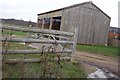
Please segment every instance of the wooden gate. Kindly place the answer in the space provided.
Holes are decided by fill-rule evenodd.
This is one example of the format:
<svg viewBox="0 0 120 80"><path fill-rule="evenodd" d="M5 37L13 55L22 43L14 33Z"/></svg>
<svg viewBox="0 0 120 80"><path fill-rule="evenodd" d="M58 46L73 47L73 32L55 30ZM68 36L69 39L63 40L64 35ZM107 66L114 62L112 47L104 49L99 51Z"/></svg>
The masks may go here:
<svg viewBox="0 0 120 80"><path fill-rule="evenodd" d="M71 59L72 61L73 57L73 53L74 54L76 50L77 34L77 30L76 28L74 33L68 32L66 32L54 30L41 29L35 28L26 28L14 27L2 26L1 29L4 30L11 30L11 32L14 31L19 31L28 33L27 37L25 38L14 38L11 33L9 37L1 37L0 40L1 41L3 42L3 46L6 42L15 42L19 43L21 42L26 44L26 46L31 45L29 44L34 45L39 45L38 49L34 50L6 50L8 49L4 50L1 50L2 54L2 55L13 54L43 54L47 53L51 54L55 53L56 54L69 54L69 57L68 55L63 57L53 58L56 60L60 60ZM9 63L26 62L40 62L40 59L34 58L36 59L9 59L5 60L3 56L2 62L3 60L3 63Z"/></svg>

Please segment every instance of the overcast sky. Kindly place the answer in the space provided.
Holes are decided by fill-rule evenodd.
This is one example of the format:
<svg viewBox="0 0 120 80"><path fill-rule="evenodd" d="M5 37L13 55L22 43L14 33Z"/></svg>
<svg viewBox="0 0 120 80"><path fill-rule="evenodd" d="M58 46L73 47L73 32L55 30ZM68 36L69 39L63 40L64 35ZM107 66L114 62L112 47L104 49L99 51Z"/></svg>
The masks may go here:
<svg viewBox="0 0 120 80"><path fill-rule="evenodd" d="M36 22L37 22L37 14L52 10L58 9L64 7L80 3L88 1L91 1L97 6L104 11L107 15L111 17L111 21L110 25L114 27L118 27L118 3L120 0L0 0L0 18L11 18L20 19L28 21L30 20Z"/></svg>

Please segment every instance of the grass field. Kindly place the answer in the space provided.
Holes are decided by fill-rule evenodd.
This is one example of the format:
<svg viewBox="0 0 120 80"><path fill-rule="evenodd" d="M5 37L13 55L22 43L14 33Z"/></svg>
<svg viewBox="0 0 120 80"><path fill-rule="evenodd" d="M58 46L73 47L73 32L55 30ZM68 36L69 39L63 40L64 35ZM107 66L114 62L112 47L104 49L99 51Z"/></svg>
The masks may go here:
<svg viewBox="0 0 120 80"><path fill-rule="evenodd" d="M13 36L14 35L17 35L26 36L26 33L24 32L16 31L12 31ZM2 35L6 35L11 34L11 30L3 30Z"/></svg>
<svg viewBox="0 0 120 80"><path fill-rule="evenodd" d="M86 52L95 53L102 54L106 56L118 57L118 49L120 49L120 48L116 47L108 46L98 46L84 45L77 45L77 49L78 51L82 51Z"/></svg>
<svg viewBox="0 0 120 80"><path fill-rule="evenodd" d="M2 66L3 68L3 78L36 78L49 77L47 78L51 77L52 74L53 77L56 73L58 76L56 77L69 78L85 78L86 76L84 70L84 69L81 64L73 64L72 62L68 61L61 61L60 63L62 67L61 68L57 61L51 61L53 56L56 57L57 54L48 55L47 58L50 58L47 60L51 60L48 63L44 64L44 58L42 54L41 55L39 54L26 54L28 55L20 54L7 54L3 56L5 57L4 58L5 60L10 59L24 59L25 56L26 60L28 58L40 58L41 60L41 62L37 63L25 63L19 62L15 64L4 64L4 62ZM9 50L21 49L25 49L27 48L23 45L13 42L11 44L10 42ZM48 73L45 74L51 74L51 75L47 75L45 76L41 75L43 74L43 71L46 66L48 71ZM2 48L5 49L7 48ZM32 49L34 48L29 48Z"/></svg>

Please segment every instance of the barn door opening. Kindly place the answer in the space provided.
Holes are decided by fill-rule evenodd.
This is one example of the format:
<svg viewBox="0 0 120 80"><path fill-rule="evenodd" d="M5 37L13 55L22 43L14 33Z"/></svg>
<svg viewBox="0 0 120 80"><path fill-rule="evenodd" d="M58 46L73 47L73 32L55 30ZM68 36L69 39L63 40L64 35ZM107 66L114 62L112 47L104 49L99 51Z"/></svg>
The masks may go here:
<svg viewBox="0 0 120 80"><path fill-rule="evenodd" d="M52 29L55 30L60 30L61 20L61 16L57 16L59 17L53 17L52 20L53 24L52 25Z"/></svg>

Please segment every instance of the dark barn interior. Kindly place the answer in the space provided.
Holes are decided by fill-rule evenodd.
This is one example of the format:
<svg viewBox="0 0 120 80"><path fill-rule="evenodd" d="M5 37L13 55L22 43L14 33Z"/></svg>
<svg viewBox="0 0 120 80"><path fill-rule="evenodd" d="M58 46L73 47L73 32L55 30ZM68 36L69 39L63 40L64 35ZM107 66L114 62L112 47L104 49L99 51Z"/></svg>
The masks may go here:
<svg viewBox="0 0 120 80"><path fill-rule="evenodd" d="M55 30L60 30L61 22L61 17L53 17L52 29Z"/></svg>

